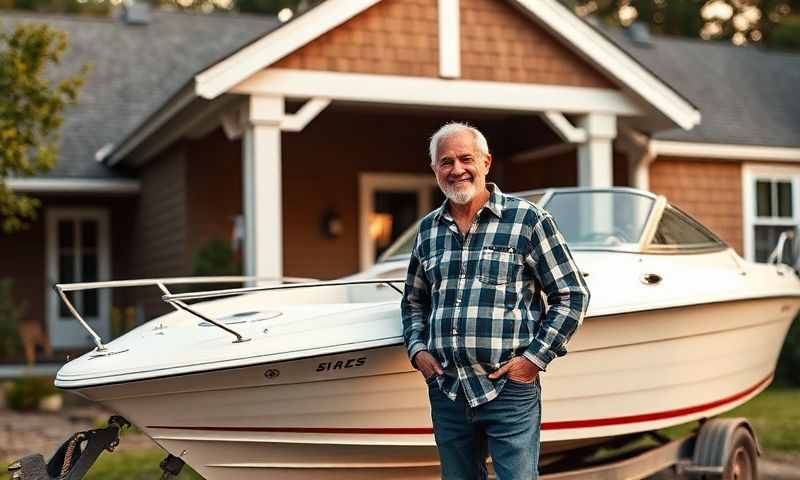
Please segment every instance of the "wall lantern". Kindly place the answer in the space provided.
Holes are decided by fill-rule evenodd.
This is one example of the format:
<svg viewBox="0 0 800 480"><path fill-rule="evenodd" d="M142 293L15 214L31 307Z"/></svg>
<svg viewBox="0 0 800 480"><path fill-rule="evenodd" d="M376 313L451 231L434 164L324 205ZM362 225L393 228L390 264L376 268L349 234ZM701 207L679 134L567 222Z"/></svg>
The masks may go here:
<svg viewBox="0 0 800 480"><path fill-rule="evenodd" d="M325 237L330 239L337 238L342 235L344 228L342 219L339 213L336 210L332 209L327 209L323 212L321 224L322 232Z"/></svg>

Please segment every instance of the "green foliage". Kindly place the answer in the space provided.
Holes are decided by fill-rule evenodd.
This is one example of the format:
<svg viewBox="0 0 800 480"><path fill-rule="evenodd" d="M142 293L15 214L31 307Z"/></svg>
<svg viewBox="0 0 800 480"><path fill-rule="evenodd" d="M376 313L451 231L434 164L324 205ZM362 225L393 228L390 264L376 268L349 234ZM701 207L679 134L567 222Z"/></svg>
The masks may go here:
<svg viewBox="0 0 800 480"><path fill-rule="evenodd" d="M800 316L795 318L790 328L781 352L779 358L776 373L776 383L783 385L800 387ZM800 392L798 392L798 398L800 398Z"/></svg>
<svg viewBox="0 0 800 480"><path fill-rule="evenodd" d="M773 47L788 50L800 50L800 15L796 15L786 19L779 25L774 28L771 35L771 42Z"/></svg>
<svg viewBox="0 0 800 480"><path fill-rule="evenodd" d="M795 28L796 21L792 15L800 11L800 0L574 0L560 0L580 15L595 15L607 24L626 25L634 19L649 26L651 31L661 34L717 40L734 41L737 45L748 43L762 44L770 48L795 49L800 48L800 28ZM632 17L630 11L636 11Z"/></svg>
<svg viewBox="0 0 800 480"><path fill-rule="evenodd" d="M192 266L192 274L195 276L210 276L241 275L241 265L229 243L220 239L215 239L206 243L194 254Z"/></svg>
<svg viewBox="0 0 800 480"><path fill-rule="evenodd" d="M40 203L37 199L13 193L3 180L11 175L18 177L30 176L47 172L55 165L58 152L58 132L63 120L62 112L66 106L76 102L78 92L88 68L84 66L78 74L54 83L44 77L47 64L59 64L67 43L67 35L46 25L18 25L12 32L0 32L0 92L4 92L0 99L0 215L3 231L10 233L25 228L29 222L34 220Z"/></svg>
<svg viewBox="0 0 800 480"><path fill-rule="evenodd" d="M238 11L248 13L276 14L284 8L290 8L295 11L301 0L236 0L235 4Z"/></svg>
<svg viewBox="0 0 800 480"><path fill-rule="evenodd" d="M13 281L9 278L2 278L0 281L0 357L13 357L20 351L20 342L17 328L19 320L22 315L24 310L24 305L15 305L13 294Z"/></svg>
<svg viewBox="0 0 800 480"><path fill-rule="evenodd" d="M53 384L52 379L41 377L26 377L14 381L6 392L6 404L9 409L20 411L31 411L37 409L41 399L59 392Z"/></svg>

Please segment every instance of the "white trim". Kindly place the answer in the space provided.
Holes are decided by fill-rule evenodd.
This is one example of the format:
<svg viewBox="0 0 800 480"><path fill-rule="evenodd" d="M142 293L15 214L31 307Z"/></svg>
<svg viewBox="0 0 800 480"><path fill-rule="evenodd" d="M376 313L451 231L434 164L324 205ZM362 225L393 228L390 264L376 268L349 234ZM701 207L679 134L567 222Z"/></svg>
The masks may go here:
<svg viewBox="0 0 800 480"><path fill-rule="evenodd" d="M585 131L588 137L586 141L578 146L577 160L578 164L578 186L584 187L603 188L613 186L613 140L616 136L616 117L612 115L591 113L580 117L578 121L579 127Z"/></svg>
<svg viewBox="0 0 800 480"><path fill-rule="evenodd" d="M375 263L375 247L369 236L369 214L374 211L374 192L379 191L412 192L417 192L418 218L420 218L430 211L431 198L430 194L431 188L437 185L434 174L367 173L359 173L359 254L361 270L363 271Z"/></svg>
<svg viewBox="0 0 800 480"><path fill-rule="evenodd" d="M700 112L622 50L589 26L556 0L513 0L539 22L570 45L592 63L627 87L679 126L688 130L700 123ZM273 32L199 74L195 78L195 90L199 96L211 99L229 90L271 64L379 2L381 0L328 0L296 20Z"/></svg>
<svg viewBox="0 0 800 480"><path fill-rule="evenodd" d="M208 99L212 99L226 92L232 87L260 70L298 49L314 39L340 25L377 3L381 0L328 0L287 24L268 34L220 62L195 76L195 91L198 96Z"/></svg>
<svg viewBox="0 0 800 480"><path fill-rule="evenodd" d="M112 275L110 225L110 211L105 208L48 208L46 212L46 232L45 247L46 269L45 273L47 285L54 285L58 280L59 259L57 239L58 233L58 221L63 220L95 220L98 226L97 251L97 281L109 281ZM55 291L48 289L45 299L45 307L49 340L53 348L71 348L92 345L92 340L80 324L70 315L60 318L60 299ZM99 308L97 317L83 317L101 338L110 338L111 297L109 289L98 290ZM81 258L75 258L77 263Z"/></svg>
<svg viewBox="0 0 800 480"><path fill-rule="evenodd" d="M586 130L573 126L561 112L551 111L547 111L542 116L543 120L557 133L562 140L569 143L582 143L586 142L588 137Z"/></svg>
<svg viewBox="0 0 800 480"><path fill-rule="evenodd" d="M607 74L629 88L638 96L646 101L683 129L688 130L699 124L701 119L700 112L687 101L646 69L641 66L624 51L595 30L556 0L512 0L526 10L552 32L564 40L588 60L596 65Z"/></svg>
<svg viewBox="0 0 800 480"><path fill-rule="evenodd" d="M463 108L477 108L490 110L530 112L555 111L570 114L593 112L620 115L640 115L644 113L639 104L615 90L594 88L445 79L418 77L402 77L385 75L357 74L270 68L259 72L233 88L230 92L257 95L278 95L295 98L308 98L318 96L343 101L406 105Z"/></svg>
<svg viewBox="0 0 800 480"><path fill-rule="evenodd" d="M742 167L742 205L743 227L743 255L747 260L755 261L755 239L754 230L756 225L776 226L787 225L800 225L800 166L768 165L745 163ZM789 181L792 186L792 204L793 214L792 218L760 218L755 215L756 197L755 182L760 179L766 179L774 181L781 180Z"/></svg>
<svg viewBox="0 0 800 480"><path fill-rule="evenodd" d="M800 148L725 144L700 143L656 140L650 140L650 147L652 152L660 156L672 156L740 160L800 162Z"/></svg>
<svg viewBox="0 0 800 480"><path fill-rule="evenodd" d="M282 188L281 123L284 117L284 99L280 97L267 97L251 96L248 108L248 118L250 123L244 131L243 148L243 198L245 221L245 255L244 262L246 276L280 278L283 274Z"/></svg>
<svg viewBox="0 0 800 480"><path fill-rule="evenodd" d="M282 131L295 132L300 132L315 118L330 105L331 100L327 98L321 98L317 97L309 100L294 114L289 115L285 115L280 127Z"/></svg>
<svg viewBox="0 0 800 480"><path fill-rule="evenodd" d="M627 157L629 182L632 187L642 190L649 190L649 186L650 166L655 159L655 155L652 151L650 145L650 140L648 136L631 128L623 127L617 140L615 146L618 150L625 153Z"/></svg>
<svg viewBox="0 0 800 480"><path fill-rule="evenodd" d="M460 61L461 57L460 44L460 9L459 0L438 0L438 28L439 50L439 64L440 76L443 78L459 78L461 75L461 68Z"/></svg>
<svg viewBox="0 0 800 480"><path fill-rule="evenodd" d="M5 182L10 189L19 192L42 193L70 193L93 194L138 194L142 188L139 180L131 179L99 179L77 178L8 178Z"/></svg>

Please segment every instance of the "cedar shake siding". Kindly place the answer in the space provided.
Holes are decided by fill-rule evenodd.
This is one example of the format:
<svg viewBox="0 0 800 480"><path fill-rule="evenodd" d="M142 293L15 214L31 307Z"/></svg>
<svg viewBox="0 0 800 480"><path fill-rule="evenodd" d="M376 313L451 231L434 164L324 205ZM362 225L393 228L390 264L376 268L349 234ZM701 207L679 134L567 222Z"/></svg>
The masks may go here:
<svg viewBox="0 0 800 480"><path fill-rule="evenodd" d="M19 322L25 322L29 321L41 324L46 333L45 302L45 297L49 289L46 272L45 231L46 227L44 209L40 209L38 220L26 230L12 234L6 234L0 229L0 278L9 278L13 280L14 288L12 297L16 307L25 306ZM8 358L0 358L0 362L4 361L17 360ZM22 359L22 352L17 356Z"/></svg>
<svg viewBox="0 0 800 480"><path fill-rule="evenodd" d="M275 63L274 68L321 70L335 72L430 77L439 77L438 9L436 0L384 0ZM494 0L462 0L460 15L462 79L473 80L546 84L616 89L609 80L532 20L505 2Z"/></svg>
<svg viewBox="0 0 800 480"><path fill-rule="evenodd" d="M273 65L278 68L321 70L336 72L384 74L409 76L438 77L438 21L436 0L385 0L323 35Z"/></svg>
<svg viewBox="0 0 800 480"><path fill-rule="evenodd" d="M131 219L133 226L129 239L130 249L130 278L152 278L182 276L190 274L190 269L186 257L187 234L186 177L186 155L183 143L179 143L148 163L138 171L141 187L136 210ZM141 313L148 319L155 315L165 313L169 309L160 299L161 293L155 286L130 289L131 300L136 307L142 308Z"/></svg>
<svg viewBox="0 0 800 480"><path fill-rule="evenodd" d="M183 144L179 144L168 152L148 163L139 171L141 187L137 209L132 221L135 226L131 240L131 273L134 278L143 278L184 275L189 273L185 255L187 232L186 179L186 156Z"/></svg>
<svg viewBox="0 0 800 480"><path fill-rule="evenodd" d="M191 268L194 254L212 240L231 242L235 216L243 214L242 171L242 144L240 140L229 141L221 129L217 129L204 138L187 143L186 172L187 216L187 247L185 251L187 265Z"/></svg>
<svg viewBox="0 0 800 480"><path fill-rule="evenodd" d="M461 0L460 24L462 79L472 80L548 84L568 86L606 88L611 89L615 88L611 82L523 13L504 1L490 0Z"/></svg>
<svg viewBox="0 0 800 480"><path fill-rule="evenodd" d="M696 159L689 160L677 158L659 157L650 165L650 190L656 194L665 195L669 201L696 218L713 231L741 255L743 233L742 218L741 163L726 161L703 161Z"/></svg>

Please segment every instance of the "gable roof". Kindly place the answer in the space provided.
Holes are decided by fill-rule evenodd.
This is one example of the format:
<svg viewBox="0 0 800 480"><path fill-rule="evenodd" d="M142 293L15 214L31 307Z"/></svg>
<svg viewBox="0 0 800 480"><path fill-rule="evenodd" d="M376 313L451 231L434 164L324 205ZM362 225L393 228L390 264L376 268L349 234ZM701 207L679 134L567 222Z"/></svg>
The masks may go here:
<svg viewBox="0 0 800 480"><path fill-rule="evenodd" d="M0 16L0 30L7 30L19 23L42 22L69 34L68 46L60 65L48 67L48 74L56 78L77 72L81 64L90 63L92 68L80 93L78 105L67 108L61 132L61 146L58 164L46 177L106 178L125 175L118 170L113 170L95 160L95 153L105 145L120 143L185 85L195 73L275 28L279 24L273 17L228 14L208 15L154 10L149 25L128 25L110 18L95 18L83 16L54 15L4 10Z"/></svg>
<svg viewBox="0 0 800 480"><path fill-rule="evenodd" d="M797 91L800 81L800 55L751 47L737 47L726 43L652 35L648 45L634 42L620 29L603 28L603 31L627 52L684 95L702 111L703 119L699 125L688 131L677 129L659 132L653 136L658 140L722 144L800 147L800 96Z"/></svg>
<svg viewBox="0 0 800 480"><path fill-rule="evenodd" d="M627 54L556 0L507 0L548 30L604 73L682 128L688 129L700 122L700 113L676 92L631 58ZM320 5L283 27L267 35L195 76L195 94L206 99L213 99L290 53L296 50L376 4L387 0L327 0Z"/></svg>

